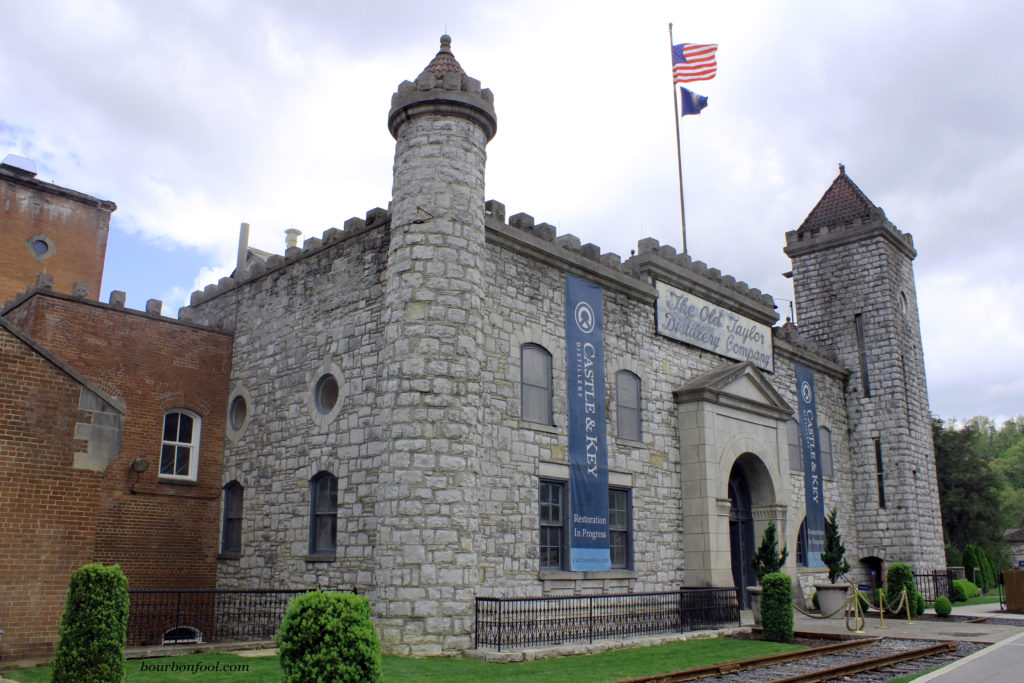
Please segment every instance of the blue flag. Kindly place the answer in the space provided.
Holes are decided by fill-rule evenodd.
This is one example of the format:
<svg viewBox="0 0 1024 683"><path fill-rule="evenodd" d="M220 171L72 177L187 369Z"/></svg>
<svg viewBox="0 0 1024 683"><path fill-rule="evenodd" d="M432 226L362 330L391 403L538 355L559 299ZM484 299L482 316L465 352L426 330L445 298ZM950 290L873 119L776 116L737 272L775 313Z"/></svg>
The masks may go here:
<svg viewBox="0 0 1024 683"><path fill-rule="evenodd" d="M708 105L708 98L697 94L684 87L680 87L682 102L682 111L681 116L693 114L699 115L701 111Z"/></svg>

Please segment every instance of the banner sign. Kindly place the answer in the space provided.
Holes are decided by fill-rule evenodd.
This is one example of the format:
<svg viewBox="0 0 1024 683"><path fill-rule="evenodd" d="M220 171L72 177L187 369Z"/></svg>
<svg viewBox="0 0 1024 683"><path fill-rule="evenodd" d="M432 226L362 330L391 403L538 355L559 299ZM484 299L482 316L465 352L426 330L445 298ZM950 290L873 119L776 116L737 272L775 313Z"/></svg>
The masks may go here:
<svg viewBox="0 0 1024 683"><path fill-rule="evenodd" d="M605 381L603 349L603 295L600 286L566 274L565 320L566 335L568 412L568 441L570 472L570 558L572 571L598 571L610 569L608 514L608 486Z"/></svg>
<svg viewBox="0 0 1024 683"><path fill-rule="evenodd" d="M657 280L656 285L659 294L657 302L657 332L663 335L736 360L747 361L768 372L774 372L772 333L769 327L714 304L695 295Z"/></svg>
<svg viewBox="0 0 1024 683"><path fill-rule="evenodd" d="M821 556L824 550L824 529L825 519L820 454L818 439L818 424L814 389L813 372L810 368L799 363L795 363L798 401L798 418L801 440L805 486L807 556L808 566L815 567L824 566Z"/></svg>

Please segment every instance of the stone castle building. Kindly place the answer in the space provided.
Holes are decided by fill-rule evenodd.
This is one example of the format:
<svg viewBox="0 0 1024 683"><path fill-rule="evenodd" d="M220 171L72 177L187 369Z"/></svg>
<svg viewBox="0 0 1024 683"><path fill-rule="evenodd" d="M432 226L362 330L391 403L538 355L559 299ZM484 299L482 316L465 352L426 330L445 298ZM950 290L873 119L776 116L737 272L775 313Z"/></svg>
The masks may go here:
<svg viewBox="0 0 1024 683"><path fill-rule="evenodd" d="M903 560L922 570L945 566L910 237L897 229L839 167L841 172L797 230L786 235L800 325L781 324L772 297L649 238L626 261L484 197L486 146L498 129L493 94L463 71L443 36L439 53L415 80L400 83L386 122L396 141L392 203L272 257L244 248L234 275L193 295L181 318L233 335L222 476L224 512L217 585L224 588L355 587L370 598L386 652L440 655L472 648L474 597L673 590L681 586L750 586L749 558L767 523L775 521L791 552L787 568L807 591L825 569L816 566L820 510L836 507L856 582L878 581L885 564ZM604 538L592 568L582 539ZM582 474L594 474L595 485L575 483ZM577 286L592 298L575 301ZM581 514L583 500L598 512Z"/></svg>

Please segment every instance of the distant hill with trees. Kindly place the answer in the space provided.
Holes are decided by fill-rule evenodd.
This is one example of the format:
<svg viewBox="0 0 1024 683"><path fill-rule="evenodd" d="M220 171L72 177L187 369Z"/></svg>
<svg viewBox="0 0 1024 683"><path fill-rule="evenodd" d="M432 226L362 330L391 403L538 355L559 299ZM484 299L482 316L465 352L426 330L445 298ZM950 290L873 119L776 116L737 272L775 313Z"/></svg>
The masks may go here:
<svg viewBox="0 0 1024 683"><path fill-rule="evenodd" d="M1000 427L988 417L975 417L963 422L933 418L933 432L940 499L948 565L963 565L963 550L970 544L978 545L1001 568L1008 566L1007 546L1003 539L1005 530L1024 526L1024 415L1005 421Z"/></svg>

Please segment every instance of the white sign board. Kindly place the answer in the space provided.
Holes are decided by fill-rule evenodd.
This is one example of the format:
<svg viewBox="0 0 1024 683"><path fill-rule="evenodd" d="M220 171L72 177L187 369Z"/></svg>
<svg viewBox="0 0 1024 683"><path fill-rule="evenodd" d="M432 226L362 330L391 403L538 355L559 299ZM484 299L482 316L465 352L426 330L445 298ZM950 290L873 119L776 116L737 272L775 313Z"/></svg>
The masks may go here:
<svg viewBox="0 0 1024 683"><path fill-rule="evenodd" d="M750 361L753 365L770 372L774 371L772 336L770 328L668 284L658 281L656 285L659 293L657 304L657 332L665 336L708 350L720 355L742 361Z"/></svg>

